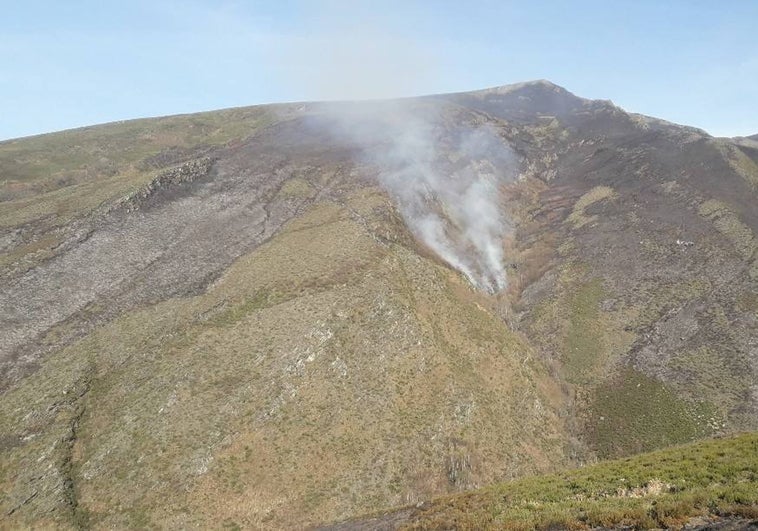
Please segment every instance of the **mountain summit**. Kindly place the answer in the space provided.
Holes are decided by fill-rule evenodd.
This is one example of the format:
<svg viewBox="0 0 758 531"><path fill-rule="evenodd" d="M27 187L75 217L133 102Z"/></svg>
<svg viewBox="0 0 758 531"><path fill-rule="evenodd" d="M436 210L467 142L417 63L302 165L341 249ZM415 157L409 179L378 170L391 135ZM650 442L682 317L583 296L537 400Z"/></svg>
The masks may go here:
<svg viewBox="0 0 758 531"><path fill-rule="evenodd" d="M472 92L377 102L279 104L107 124L0 143L0 427L0 506L9 527L209 527L292 528L328 522L513 478L758 427L758 269L757 150L735 140L713 138L702 131L625 111L607 101L585 100L545 80Z"/></svg>

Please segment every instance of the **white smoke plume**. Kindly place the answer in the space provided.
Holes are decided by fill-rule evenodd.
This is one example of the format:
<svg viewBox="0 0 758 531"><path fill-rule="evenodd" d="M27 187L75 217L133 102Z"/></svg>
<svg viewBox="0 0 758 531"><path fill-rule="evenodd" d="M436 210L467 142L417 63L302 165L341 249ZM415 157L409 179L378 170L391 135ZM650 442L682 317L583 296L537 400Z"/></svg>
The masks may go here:
<svg viewBox="0 0 758 531"><path fill-rule="evenodd" d="M459 117L444 114L452 108L439 101L436 106L417 100L396 100L389 102L371 102L328 106L342 137L363 149L367 162L378 169L379 181L395 200L399 210L413 234L452 267L458 270L476 287L489 293L495 293L505 288L507 282L504 262L503 241L509 227L500 207L501 185L514 180L518 167L518 157L493 127L454 119Z"/></svg>
<svg viewBox="0 0 758 531"><path fill-rule="evenodd" d="M382 185L395 200L402 215L414 235L451 266L458 270L477 288L494 294L506 286L503 243L508 227L500 203L502 185L514 179L519 163L518 158L497 129L443 99L388 99L403 95L426 93L438 86L451 86L444 50L438 45L432 46L415 31L398 33L389 19L367 3L337 1L318 4L308 38L296 40L279 47L282 64L297 64L301 66L288 70L293 86L307 87L316 97L328 100L351 98L385 98L385 101L321 104L320 126L328 126L323 131L336 134L339 140L358 148L364 153L366 162L375 167ZM429 19L424 10L418 12L420 22Z"/></svg>

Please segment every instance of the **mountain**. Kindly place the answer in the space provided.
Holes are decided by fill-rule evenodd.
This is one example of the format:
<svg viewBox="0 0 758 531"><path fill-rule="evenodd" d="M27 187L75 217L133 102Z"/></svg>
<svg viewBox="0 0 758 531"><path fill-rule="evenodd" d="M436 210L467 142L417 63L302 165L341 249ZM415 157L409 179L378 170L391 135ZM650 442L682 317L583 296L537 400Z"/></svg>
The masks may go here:
<svg viewBox="0 0 758 531"><path fill-rule="evenodd" d="M210 527L288 528L333 521L502 481L717 435L758 429L758 301L756 257L758 150L737 141L713 138L702 131L626 112L607 101L584 100L545 80L472 92L393 101L282 104L108 124L0 143L0 364L0 492L0 507L10 527Z"/></svg>

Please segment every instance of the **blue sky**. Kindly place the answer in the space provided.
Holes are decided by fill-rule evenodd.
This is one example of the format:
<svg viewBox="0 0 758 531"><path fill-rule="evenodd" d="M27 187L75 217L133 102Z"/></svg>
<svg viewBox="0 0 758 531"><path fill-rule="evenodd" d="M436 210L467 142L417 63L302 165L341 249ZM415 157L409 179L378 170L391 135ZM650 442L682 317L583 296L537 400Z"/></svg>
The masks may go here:
<svg viewBox="0 0 758 531"><path fill-rule="evenodd" d="M0 140L108 121L282 101L383 97L468 90L545 77L583 97L610 99L623 108L698 127L718 136L758 134L758 0L704 1L456 1L400 2L294 1L74 1L0 1Z"/></svg>

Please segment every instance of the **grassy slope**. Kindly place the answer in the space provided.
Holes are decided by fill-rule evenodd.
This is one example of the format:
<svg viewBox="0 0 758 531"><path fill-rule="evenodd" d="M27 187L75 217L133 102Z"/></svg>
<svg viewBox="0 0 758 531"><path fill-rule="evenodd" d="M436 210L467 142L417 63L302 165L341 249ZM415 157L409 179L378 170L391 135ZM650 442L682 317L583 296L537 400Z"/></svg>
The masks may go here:
<svg viewBox="0 0 758 531"><path fill-rule="evenodd" d="M529 478L490 487L475 492L437 499L416 515L407 526L412 529L480 529L493 528L516 529L584 529L599 526L629 525L645 528L681 526L689 517L703 515L733 515L758 519L758 434L753 433L726 439L708 440L551 475Z"/></svg>
<svg viewBox="0 0 758 531"><path fill-rule="evenodd" d="M287 110L262 106L159 118L131 120L0 142L0 230L23 226L21 245L3 254L3 242L0 238L0 268L26 258L33 264L51 256L65 236L59 229L71 221L91 213L99 206L136 190L156 176L156 168L167 165L173 159L187 159L197 152L243 138L276 120L279 110L284 115Z"/></svg>
<svg viewBox="0 0 758 531"><path fill-rule="evenodd" d="M207 526L226 520L229 525L281 528L308 522L333 520L365 511L486 484L497 479L553 469L563 463L561 422L555 414L561 395L519 336L509 331L489 308L493 301L472 292L458 275L401 244L404 231L398 219L392 222L387 197L375 190L364 189L351 194L344 205L326 202L315 206L265 245L238 260L207 293L130 312L49 359L42 368L5 396L0 404L0 423L20 438L7 441L0 465L3 511L11 510L37 491L35 497L11 516L14 525L85 522L97 526ZM393 240L397 243L378 243L371 227Z"/></svg>
<svg viewBox="0 0 758 531"><path fill-rule="evenodd" d="M363 190L346 205L322 204L263 248L241 259L203 296L169 301L129 313L50 359L39 372L2 400L0 424L8 428L0 441L0 504L6 513L27 502L10 516L14 524L87 521L102 525L205 525L228 517L228 525L276 526L341 517L356 511L421 499L433 493L469 488L499 478L534 472L559 464L565 440L555 414L560 394L531 354L534 349L495 318L488 300L469 293L455 274L401 244L378 245L375 236L384 230L403 232L371 214L391 210L382 195ZM653 278L649 284L651 299L636 307L604 308L603 301L617 296L607 278L584 263L573 237L563 241L556 293L538 306L526 331L535 345L556 355L562 377L585 394L586 432L600 456L618 456L710 435L716 406L726 410L743 398L723 395L722 388L752 383L748 371L728 371L721 358L731 349L680 352L675 360L686 370L698 367L698 393L715 404L681 396L680 390L628 368L613 367L634 339L624 326L631 321L652 324L671 304L688 303L711 288L702 278L669 286ZM44 258L59 242L55 228L139 187L154 176L153 157L189 157L208 146L238 140L275 119L262 107L98 126L0 144L1 228L26 224L33 236L7 260ZM748 260L755 254L755 239L725 205L713 203L700 212ZM615 191L600 187L579 198L565 224L578 234L604 218L595 210L616 201ZM281 191L292 198L311 193L308 183L293 178ZM536 263L546 240L526 240ZM646 237L642 254L666 251ZM372 234L355 217L355 211L366 214ZM736 382L724 386L716 367ZM527 262L526 275L544 269ZM492 469L478 463L503 463Z"/></svg>
<svg viewBox="0 0 758 531"><path fill-rule="evenodd" d="M756 429L755 421L744 404L756 376L749 363L749 345L755 316L756 237L730 201L710 201L685 180L675 180L671 169L649 154L624 167L613 166L625 156L624 148L612 144L615 154L592 168L600 174L587 191L561 194L560 187L543 192L544 199L521 192L522 241L554 244L552 250L525 259L519 270L540 271L541 262L551 262L546 277L535 276L536 282L521 305L527 312L522 325L528 337L572 390L575 397L575 414L580 423L577 432L601 458L614 458L686 442L716 434ZM726 158L734 173L720 159L723 153L712 149L713 158L702 164L737 189L743 180L751 184L754 171L744 157ZM675 243L683 226L697 234L696 248L689 253ZM652 188L668 197L653 206L652 200L635 205L637 194L648 194ZM661 164L645 181L631 174L646 164ZM722 271L745 269L732 281L724 281ZM559 138L545 134L553 143L547 151L561 151ZM660 227L651 230L650 217L657 219ZM577 171L575 160L563 172ZM678 163L683 169L692 162L684 159ZM582 162L591 161L594 153L590 151ZM578 172L583 184L587 170ZM669 218L666 214L675 208L680 210ZM701 306L713 315L699 314ZM683 148L673 142L672 152ZM554 211L564 207L563 218ZM729 284L741 286L730 291Z"/></svg>

